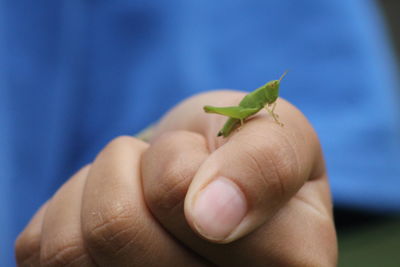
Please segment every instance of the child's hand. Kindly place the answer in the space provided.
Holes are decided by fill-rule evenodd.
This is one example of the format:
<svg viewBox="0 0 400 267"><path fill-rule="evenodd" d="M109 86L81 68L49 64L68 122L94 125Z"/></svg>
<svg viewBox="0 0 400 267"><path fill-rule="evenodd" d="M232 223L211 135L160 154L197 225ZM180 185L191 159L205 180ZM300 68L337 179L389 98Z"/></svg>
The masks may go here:
<svg viewBox="0 0 400 267"><path fill-rule="evenodd" d="M246 122L243 127L233 133L226 139L215 136L227 118L223 116L206 114L202 110L202 105L228 106L237 105L244 94L230 91L222 91L203 94L189 99L172 110L160 123L156 129L149 149L145 152L142 162L143 183L146 201L153 214L170 233L198 254L221 266L332 266L336 265L337 249L336 238L332 215L332 206L326 171L318 138L305 117L294 107L284 100L278 100L276 109L285 127L279 126L267 112L262 112ZM208 241L195 237L193 231ZM222 245L212 243L230 243Z"/></svg>
<svg viewBox="0 0 400 267"><path fill-rule="evenodd" d="M22 266L57 266L69 264L75 266L208 266L212 263L222 266L335 266L337 253L335 233L331 210L331 200L321 151L316 135L301 113L285 101L278 101L277 112L285 126L280 128L267 114L257 115L227 139L216 138L216 134L225 120L223 116L204 114L201 107L206 104L223 105L237 104L243 94L225 91L209 93L191 98L173 110L161 121L149 145L132 137L121 137L111 142L97 157L93 164L84 168L62 186L59 190L38 212L17 240L16 247L17 262Z"/></svg>

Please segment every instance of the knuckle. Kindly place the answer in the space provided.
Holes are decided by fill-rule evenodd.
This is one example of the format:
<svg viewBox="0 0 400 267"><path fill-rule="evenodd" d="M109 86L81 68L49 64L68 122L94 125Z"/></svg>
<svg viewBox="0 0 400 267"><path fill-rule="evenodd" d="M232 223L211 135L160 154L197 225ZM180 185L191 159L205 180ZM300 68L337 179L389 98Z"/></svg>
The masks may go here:
<svg viewBox="0 0 400 267"><path fill-rule="evenodd" d="M111 140L110 144L108 145L113 145L117 146L122 145L126 145L128 143L135 142L136 139L132 137L123 135L121 136L119 136Z"/></svg>
<svg viewBox="0 0 400 267"><path fill-rule="evenodd" d="M138 238L139 232L138 228L135 228L140 218L133 216L132 207L122 204L119 205L114 205L110 207L109 212L104 212L98 217L99 219L84 230L84 234L85 244L90 254L94 254L95 257L100 254L111 255L116 255L128 245L133 242Z"/></svg>
<svg viewBox="0 0 400 267"><path fill-rule="evenodd" d="M76 239L71 239L67 240L62 240L54 241L53 239L50 246L44 246L41 252L40 258L41 266L60 266L73 265L73 263L78 263L79 260L85 258L86 254L79 239L75 238Z"/></svg>
<svg viewBox="0 0 400 267"><path fill-rule="evenodd" d="M145 146L145 144L142 140L141 142L140 140L130 136L118 136L110 141L107 145L105 149L106 150L115 150L124 149L127 147L136 146L140 147Z"/></svg>
<svg viewBox="0 0 400 267"><path fill-rule="evenodd" d="M300 168L299 156L297 152L297 149L288 136L282 134L280 138L279 143L277 147L272 155L272 159L276 168L277 176L281 178L279 182L280 182L283 189L282 194L283 192L286 196L293 193L301 186L297 183L303 183L302 179L299 179L302 175Z"/></svg>
<svg viewBox="0 0 400 267"><path fill-rule="evenodd" d="M294 150L291 145L286 139L281 137L275 139L270 139L268 143L261 139L258 143L253 141L259 137L254 135L246 145L244 150L244 154L247 160L260 178L265 187L278 198L286 198L291 191L293 186L292 179L298 175L298 164Z"/></svg>
<svg viewBox="0 0 400 267"><path fill-rule="evenodd" d="M176 131L171 131L163 133L161 136L157 137L156 141L159 146L162 147L166 147L173 148L178 146L184 143L192 143L196 144L200 143L204 143L204 138L199 134L192 132L183 130L180 130Z"/></svg>
<svg viewBox="0 0 400 267"><path fill-rule="evenodd" d="M162 163L162 168L155 169L152 164L144 165L144 183L154 184L154 180L157 179L157 186L145 186L145 193L146 201L152 211L169 211L182 203L184 199L191 181L203 160L203 154L194 154L192 149L188 146L192 144L198 149L200 142L205 142L199 134L183 131L174 131L165 133L157 139L155 145L148 150L145 154L145 161L153 161L161 155L167 154L168 157L163 156L161 159ZM185 148L181 148L183 143L185 144ZM147 177L153 180L151 183ZM189 157L187 153L191 153Z"/></svg>
<svg viewBox="0 0 400 267"><path fill-rule="evenodd" d="M21 266L27 266L32 265L31 262L36 262L39 257L40 253L40 236L38 235L30 235L27 233L22 233L17 239L15 243L15 252L16 260L20 267Z"/></svg>
<svg viewBox="0 0 400 267"><path fill-rule="evenodd" d="M265 188L269 190L278 196L284 195L285 190L284 185L282 181L282 177L281 173L279 169L275 164L274 156L274 152L270 153L271 149L264 150L257 147L253 145L249 145L245 151L245 155L248 160L252 166L252 169L257 173L265 187Z"/></svg>
<svg viewBox="0 0 400 267"><path fill-rule="evenodd" d="M271 163L270 165L271 167L269 171L269 176L267 177L264 175L265 180L268 180L268 184L272 191L275 192L278 197L281 198L285 197L287 192L287 181L290 179L286 179L291 175L287 172L288 170L285 165L282 164L281 159L280 159L276 157L276 153L272 152L272 153L267 154Z"/></svg>
<svg viewBox="0 0 400 267"><path fill-rule="evenodd" d="M151 209L164 210L170 210L182 203L185 197L190 181L194 174L194 172L186 168L177 168L174 166L167 166L165 170L159 178L159 182L157 187L153 189L152 193L149 196L148 203Z"/></svg>

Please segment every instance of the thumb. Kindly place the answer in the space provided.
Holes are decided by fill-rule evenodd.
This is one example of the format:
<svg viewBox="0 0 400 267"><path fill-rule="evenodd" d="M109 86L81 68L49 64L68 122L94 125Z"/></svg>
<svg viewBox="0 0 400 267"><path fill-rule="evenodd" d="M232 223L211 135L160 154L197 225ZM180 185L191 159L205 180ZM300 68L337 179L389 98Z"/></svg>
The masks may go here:
<svg viewBox="0 0 400 267"><path fill-rule="evenodd" d="M284 107L276 112L285 120L285 127L281 127L274 123L266 116L261 115L253 120L248 121L244 127L232 135L228 141L217 149L203 162L190 185L185 201L185 215L189 224L199 235L208 240L219 243L229 243L249 233L270 219L302 186L307 180L318 175L324 168L319 144L316 136L308 122L300 112L285 101L280 100L280 106ZM319 170L318 174L311 172ZM284 114L288 111L292 114Z"/></svg>

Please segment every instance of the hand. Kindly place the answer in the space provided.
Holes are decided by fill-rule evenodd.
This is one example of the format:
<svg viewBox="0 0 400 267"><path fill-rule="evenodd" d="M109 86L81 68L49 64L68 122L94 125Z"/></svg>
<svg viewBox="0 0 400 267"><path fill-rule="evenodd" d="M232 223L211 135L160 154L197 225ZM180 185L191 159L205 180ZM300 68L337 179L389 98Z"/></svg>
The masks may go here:
<svg viewBox="0 0 400 267"><path fill-rule="evenodd" d="M16 241L16 258L19 266L166 266L205 266L203 260L181 245L168 233L159 224L149 212L144 201L140 176L140 162L143 152L148 148L148 144L131 137L119 137L106 146L91 166L85 167L63 185L47 203L42 206Z"/></svg>
<svg viewBox="0 0 400 267"><path fill-rule="evenodd" d="M169 232L184 244L201 256L220 266L335 266L337 258L337 247L335 230L332 215L332 206L325 167L318 138L310 125L302 114L294 107L284 100L279 99L276 110L285 127L278 125L268 113L260 113L245 123L241 129L237 130L226 139L215 137L227 118L223 116L206 114L202 110L202 105L225 106L236 105L245 94L231 91L221 91L200 95L186 101L171 111L161 122L157 128L149 149L145 152L142 162L143 185L146 201L153 214Z"/></svg>
<svg viewBox="0 0 400 267"><path fill-rule="evenodd" d="M337 254L335 232L332 220L331 203L324 166L317 138L305 119L293 106L283 101L278 104L277 111L285 125L284 129L279 127L266 115L258 115L228 139L217 139L215 135L225 118L202 113L202 104L236 104L242 94L230 92L218 92L201 95L188 100L168 114L160 124L150 147L145 143L129 137L121 137L110 143L99 155L92 165L84 168L66 183L37 213L16 242L17 261L20 265L49 266L68 264L79 266L125 266L208 266L212 263L224 266L246 265L311 266L330 266L335 264ZM208 200L212 200L217 211L206 210ZM199 191L205 193L206 197L197 196ZM228 243L223 245L211 242ZM208 183L210 189L204 189Z"/></svg>

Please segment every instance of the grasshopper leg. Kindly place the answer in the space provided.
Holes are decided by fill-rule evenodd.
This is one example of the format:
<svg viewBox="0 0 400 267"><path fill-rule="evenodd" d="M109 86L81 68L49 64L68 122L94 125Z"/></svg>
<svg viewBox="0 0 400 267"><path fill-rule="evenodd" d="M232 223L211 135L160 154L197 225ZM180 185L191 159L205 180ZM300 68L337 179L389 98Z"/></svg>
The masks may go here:
<svg viewBox="0 0 400 267"><path fill-rule="evenodd" d="M240 131L244 124L244 119L240 119L240 125L237 129L237 131Z"/></svg>
<svg viewBox="0 0 400 267"><path fill-rule="evenodd" d="M279 116L279 115L274 112L274 110L276 106L276 102L272 103L274 104L267 104L265 107L265 108L268 112L273 118L278 125L283 126L285 125L278 120ZM267 108L271 105L272 105L272 109Z"/></svg>

